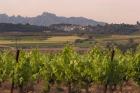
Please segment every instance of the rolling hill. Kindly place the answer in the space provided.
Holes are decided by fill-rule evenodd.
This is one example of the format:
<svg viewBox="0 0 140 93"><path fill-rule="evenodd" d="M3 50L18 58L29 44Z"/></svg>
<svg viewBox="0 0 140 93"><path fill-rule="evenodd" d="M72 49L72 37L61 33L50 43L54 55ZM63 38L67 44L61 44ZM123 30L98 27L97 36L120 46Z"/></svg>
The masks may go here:
<svg viewBox="0 0 140 93"><path fill-rule="evenodd" d="M35 17L30 17L14 16L9 16L6 14L0 14L0 23L7 23L20 24L18 23L22 24L26 24L28 23L32 25L43 26L48 26L54 24L62 24L60 23L67 24L85 25L84 26L90 25L95 26L99 24L99 25L103 25L105 24L104 22L100 22L90 19L89 19L82 17L72 17L66 18L68 17L57 16L54 14L46 12L42 13L42 14Z"/></svg>

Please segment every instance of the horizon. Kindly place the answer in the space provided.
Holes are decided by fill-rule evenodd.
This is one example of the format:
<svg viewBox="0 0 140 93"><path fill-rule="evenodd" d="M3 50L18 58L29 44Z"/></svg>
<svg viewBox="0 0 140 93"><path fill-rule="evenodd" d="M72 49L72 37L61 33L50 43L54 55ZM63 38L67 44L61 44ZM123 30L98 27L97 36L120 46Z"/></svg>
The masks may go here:
<svg viewBox="0 0 140 93"><path fill-rule="evenodd" d="M136 23L140 21L136 21L135 23L123 23L125 22L117 23L112 23L114 22L111 23L102 21L89 18L81 16L67 16L67 17L62 15L58 15L54 13L48 12L42 12L42 13L37 15L31 16L24 16L17 14L19 15L12 14L14 15L9 15L5 13L0 13L0 14L4 14L10 17L15 16L16 17L20 16L25 18L28 17L28 18L35 17L42 15L43 13L47 13L54 14L58 17L64 17L68 18L75 17L81 17L91 20L95 21L100 22L111 24L132 24L133 25L138 24Z"/></svg>
<svg viewBox="0 0 140 93"><path fill-rule="evenodd" d="M118 23L116 24L123 23L132 24L136 24L136 22L140 20L140 9L139 11L140 6L139 5L140 1L138 0L116 0L82 0L84 1L78 0L77 1L71 0L72 1L64 0L59 1L53 0L45 0L47 1L42 0L38 1L30 0L1 0L0 3L0 14L6 14L10 16L15 15L15 16L19 15L25 17L34 17L39 15L45 12L56 14L57 16L72 17L84 17L90 19L92 19L96 21L110 23Z"/></svg>

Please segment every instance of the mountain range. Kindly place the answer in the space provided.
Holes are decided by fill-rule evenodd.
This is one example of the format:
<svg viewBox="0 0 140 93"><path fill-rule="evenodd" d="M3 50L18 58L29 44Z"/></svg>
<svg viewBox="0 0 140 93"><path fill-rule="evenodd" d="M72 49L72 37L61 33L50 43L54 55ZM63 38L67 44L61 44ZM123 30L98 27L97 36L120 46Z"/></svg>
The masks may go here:
<svg viewBox="0 0 140 93"><path fill-rule="evenodd" d="M35 17L23 17L19 15L20 16L9 16L6 14L0 14L0 23L6 23L21 24L28 24L40 26L49 26L53 24L70 24L83 25L85 26L90 25L95 26L99 24L99 25L103 25L105 24L104 22L100 22L90 19L82 17L69 17L69 18L67 17L57 16L54 14L46 12L42 13L42 14Z"/></svg>

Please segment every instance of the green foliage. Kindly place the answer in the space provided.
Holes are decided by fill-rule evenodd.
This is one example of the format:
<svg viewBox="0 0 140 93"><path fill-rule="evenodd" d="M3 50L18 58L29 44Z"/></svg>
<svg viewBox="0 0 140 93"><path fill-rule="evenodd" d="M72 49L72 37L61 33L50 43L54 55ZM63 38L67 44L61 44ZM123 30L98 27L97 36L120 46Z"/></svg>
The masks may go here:
<svg viewBox="0 0 140 93"><path fill-rule="evenodd" d="M10 51L6 50L2 51L0 53L0 82L2 82L10 78L13 72L14 65L15 63L13 55Z"/></svg>
<svg viewBox="0 0 140 93"><path fill-rule="evenodd" d="M32 69L30 68L32 68L30 64L31 64L30 58L30 54L25 52L26 51L21 51L20 53L19 62L15 64L14 73L14 80L15 84L19 85L17 86L21 85L25 85L31 80L32 74Z"/></svg>
<svg viewBox="0 0 140 93"><path fill-rule="evenodd" d="M133 79L136 83L140 84L140 51L139 47L135 53L134 52L130 50L124 53L118 49L115 49L113 60L111 54L112 52L106 49L103 49L96 47L84 54L80 54L75 51L72 47L68 46L66 46L61 52L52 54L48 53L42 53L40 52L36 49L32 51L27 51L21 50L20 53L19 60L16 64L16 61L14 57L12 52L5 50L7 51L1 51L0 54L0 82L2 82L9 79L14 78L14 83L18 86L27 86L28 83L35 82L39 80L41 80L45 81L45 86L48 90L50 89L52 85L62 83L71 88L70 85L77 86L87 86L87 92L90 85L97 84L109 85L110 86L117 85L121 85L126 81ZM78 87L71 87L75 89Z"/></svg>

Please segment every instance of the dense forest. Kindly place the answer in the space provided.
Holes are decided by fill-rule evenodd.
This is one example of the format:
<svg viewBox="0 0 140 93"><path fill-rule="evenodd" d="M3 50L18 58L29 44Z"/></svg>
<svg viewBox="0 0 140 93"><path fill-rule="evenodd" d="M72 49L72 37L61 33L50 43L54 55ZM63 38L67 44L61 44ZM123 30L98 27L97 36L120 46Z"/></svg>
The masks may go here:
<svg viewBox="0 0 140 93"><path fill-rule="evenodd" d="M18 24L4 23L0 23L0 32L47 32L52 33L50 32L57 33L65 33L80 34L84 33L87 34L91 34L89 33L96 34L131 34L137 32L139 32L140 28L139 24L135 25L125 24L106 24L103 26L99 25L95 26L82 26L78 25L66 24L56 24L49 26L38 26L27 24Z"/></svg>
<svg viewBox="0 0 140 93"><path fill-rule="evenodd" d="M4 23L0 23L0 32L39 32L40 30L40 32L45 30L47 28L42 26L37 26L28 24L22 25L24 24L18 24Z"/></svg>
<svg viewBox="0 0 140 93"><path fill-rule="evenodd" d="M98 25L94 27L90 27L93 28L90 32L101 34L129 34L139 31L138 26L136 25L122 24L107 24L103 26L99 25Z"/></svg>

